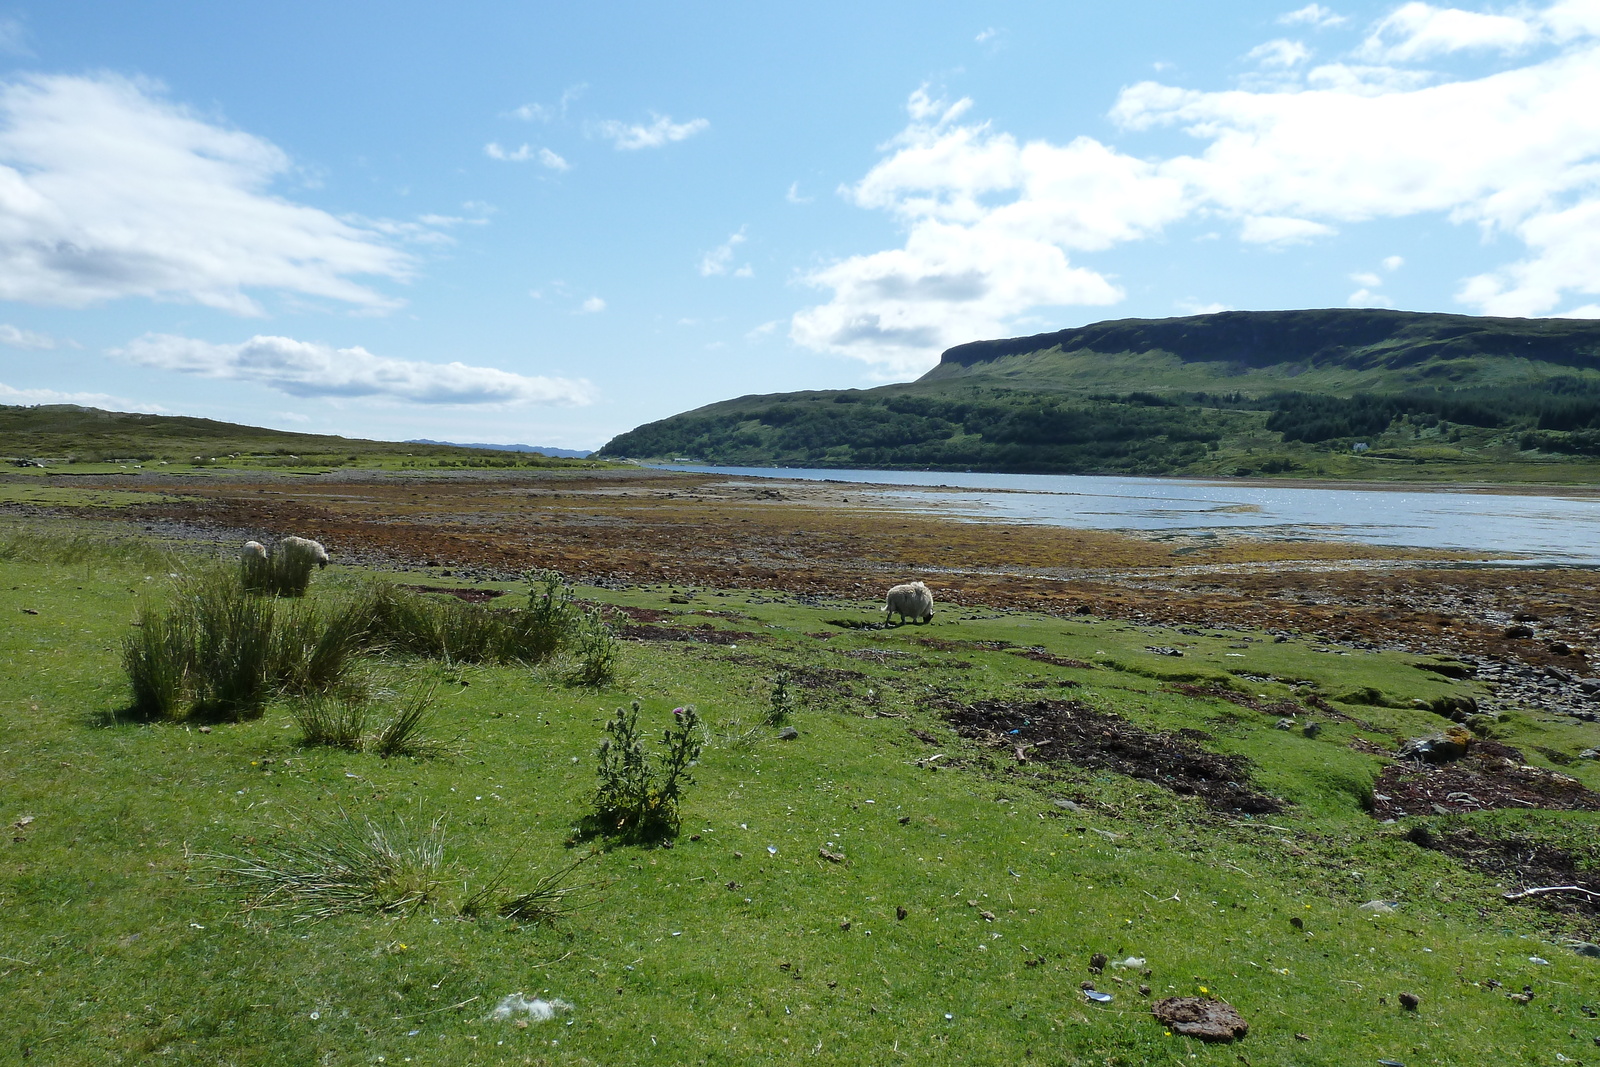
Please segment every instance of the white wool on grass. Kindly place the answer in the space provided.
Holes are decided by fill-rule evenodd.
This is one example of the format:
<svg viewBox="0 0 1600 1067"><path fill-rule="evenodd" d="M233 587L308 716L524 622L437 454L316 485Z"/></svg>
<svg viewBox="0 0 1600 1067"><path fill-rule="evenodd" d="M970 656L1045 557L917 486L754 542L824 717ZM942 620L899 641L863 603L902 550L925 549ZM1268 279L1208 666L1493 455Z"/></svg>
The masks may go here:
<svg viewBox="0 0 1600 1067"><path fill-rule="evenodd" d="M241 557L247 564L257 560L265 561L268 557L268 552L265 546L256 540L246 541L241 550Z"/></svg>
<svg viewBox="0 0 1600 1067"><path fill-rule="evenodd" d="M501 1000L489 1015L486 1021L501 1021L517 1015L525 1015L533 1022L541 1022L551 1020L557 1012L571 1010L574 1005L559 999L546 1000L539 997L527 998L521 992L508 995Z"/></svg>

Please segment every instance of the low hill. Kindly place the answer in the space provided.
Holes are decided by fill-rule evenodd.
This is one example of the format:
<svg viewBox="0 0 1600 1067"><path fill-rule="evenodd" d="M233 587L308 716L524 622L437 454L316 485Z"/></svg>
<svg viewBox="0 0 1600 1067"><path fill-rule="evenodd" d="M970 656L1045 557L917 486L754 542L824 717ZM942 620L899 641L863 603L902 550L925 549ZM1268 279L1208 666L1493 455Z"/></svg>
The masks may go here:
<svg viewBox="0 0 1600 1067"><path fill-rule="evenodd" d="M1600 468L1600 321L1496 318L1374 310L1235 312L1160 320L1118 320L1059 332L956 346L921 380L866 390L814 391L737 398L642 426L609 442L597 455L743 465L960 469L1041 472L1547 481L1589 481Z"/></svg>
<svg viewBox="0 0 1600 1067"><path fill-rule="evenodd" d="M547 466L575 462L534 453L509 455L482 447L429 443L380 441L268 429L193 417L116 412L74 405L0 406L0 455L14 462L35 461L50 465L125 462L209 465L220 461L259 466L336 466L422 459L468 465Z"/></svg>

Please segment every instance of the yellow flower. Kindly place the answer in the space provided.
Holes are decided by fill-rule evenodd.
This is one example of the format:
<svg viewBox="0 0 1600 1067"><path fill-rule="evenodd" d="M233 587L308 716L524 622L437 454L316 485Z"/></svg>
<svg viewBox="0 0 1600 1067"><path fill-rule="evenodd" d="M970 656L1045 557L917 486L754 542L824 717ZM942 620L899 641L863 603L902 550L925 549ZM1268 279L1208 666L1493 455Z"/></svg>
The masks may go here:
<svg viewBox="0 0 1600 1067"><path fill-rule="evenodd" d="M1209 989L1205 986L1200 986L1199 991L1203 994L1209 994Z"/></svg>

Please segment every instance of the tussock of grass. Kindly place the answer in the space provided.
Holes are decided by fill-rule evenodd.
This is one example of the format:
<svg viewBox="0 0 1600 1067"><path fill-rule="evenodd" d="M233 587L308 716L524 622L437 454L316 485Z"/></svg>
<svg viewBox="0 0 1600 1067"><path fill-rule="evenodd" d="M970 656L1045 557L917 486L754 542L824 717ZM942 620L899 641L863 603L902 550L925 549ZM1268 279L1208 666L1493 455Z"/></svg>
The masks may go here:
<svg viewBox="0 0 1600 1067"><path fill-rule="evenodd" d="M248 912L280 908L293 910L295 922L319 920L350 912L411 913L436 899L444 876L445 823L442 816L431 821L425 829L416 832L403 820L377 821L370 817L355 818L340 810L330 815L312 815L240 855L206 855L219 885L239 893Z"/></svg>
<svg viewBox="0 0 1600 1067"><path fill-rule="evenodd" d="M472 917L493 914L531 924L549 923L583 908L595 906L599 900L592 900L581 905L571 898L595 888L596 882L569 884L569 878L595 854L587 853L537 880L531 888L519 893L507 891L507 870L502 869L466 895L457 907L461 916Z"/></svg>
<svg viewBox="0 0 1600 1067"><path fill-rule="evenodd" d="M371 583L361 591L350 610L360 621L370 643L404 653L451 662L504 664L540 662L574 641L581 632L585 616L572 604L570 592L558 575L549 574L530 575L533 585L525 608L506 610L413 592L385 583Z"/></svg>
<svg viewBox="0 0 1600 1067"><path fill-rule="evenodd" d="M361 749L365 733L368 709L365 702L318 695L293 705L290 714L301 733L300 744L304 746L321 746L351 749Z"/></svg>

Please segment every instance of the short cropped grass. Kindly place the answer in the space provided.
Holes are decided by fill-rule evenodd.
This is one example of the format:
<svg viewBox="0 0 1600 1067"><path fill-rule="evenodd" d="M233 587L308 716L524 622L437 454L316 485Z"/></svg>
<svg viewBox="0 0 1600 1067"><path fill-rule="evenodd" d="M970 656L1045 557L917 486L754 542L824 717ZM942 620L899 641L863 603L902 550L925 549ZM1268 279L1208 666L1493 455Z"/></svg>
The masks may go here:
<svg viewBox="0 0 1600 1067"><path fill-rule="evenodd" d="M739 593L675 606L671 589L577 590L585 602L736 613L692 620L760 635L731 645L623 641L614 682L596 689L567 686L556 661L440 665L398 652L369 659L371 693L408 693L437 681L428 730L458 739L440 758L420 759L303 743L283 697L246 722L104 723L126 697L118 645L140 605L176 595L167 572L0 560L0 757L0 999L7 1007L0 1062L55 1064L453 1063L1146 1063L1294 1065L1540 1063L1592 1060L1598 966L1563 943L1596 930L1501 898L1507 886L1372 820L1359 805L1380 765L1354 739L1386 745L1444 722L1408 702L1477 689L1414 667L1412 657L1209 629L1200 636L1087 618L951 610L929 626L886 631L828 629L825 617L870 617L876 605ZM1148 781L1038 762L960 740L942 718L950 702L1072 697L1151 729L1202 731L1206 747L1251 758L1257 784L1292 801L1287 812L1255 819L1214 812ZM696 705L708 735L670 849L601 838L567 847L594 802L596 753L612 710L638 701L648 751L676 706ZM1375 687L1397 706L1355 705L1313 739L1227 701L1184 694L1177 672L1278 699ZM1140 983L1157 996L1206 991L1232 1002L1252 1024L1249 1037L1223 1048L1170 1036L1150 1016ZM1579 842L1600 833L1594 814L1465 815L1467 826ZM572 1012L525 1029L486 1017L514 991L571 1001ZM1572 750L1600 743L1593 729L1515 715L1503 727ZM775 677L789 672L791 741L767 724ZM309 605L344 604L359 584L329 571ZM1150 974L1087 971L1093 953L1144 958ZM1593 760L1561 768L1599 787ZM1107 1006L1083 998L1084 980L1113 995ZM1398 903L1392 915L1360 908L1372 899ZM1401 990L1422 998L1418 1012L1398 1006ZM1145 652L1184 643L1182 660ZM1019 656L1037 650L1081 668Z"/></svg>

